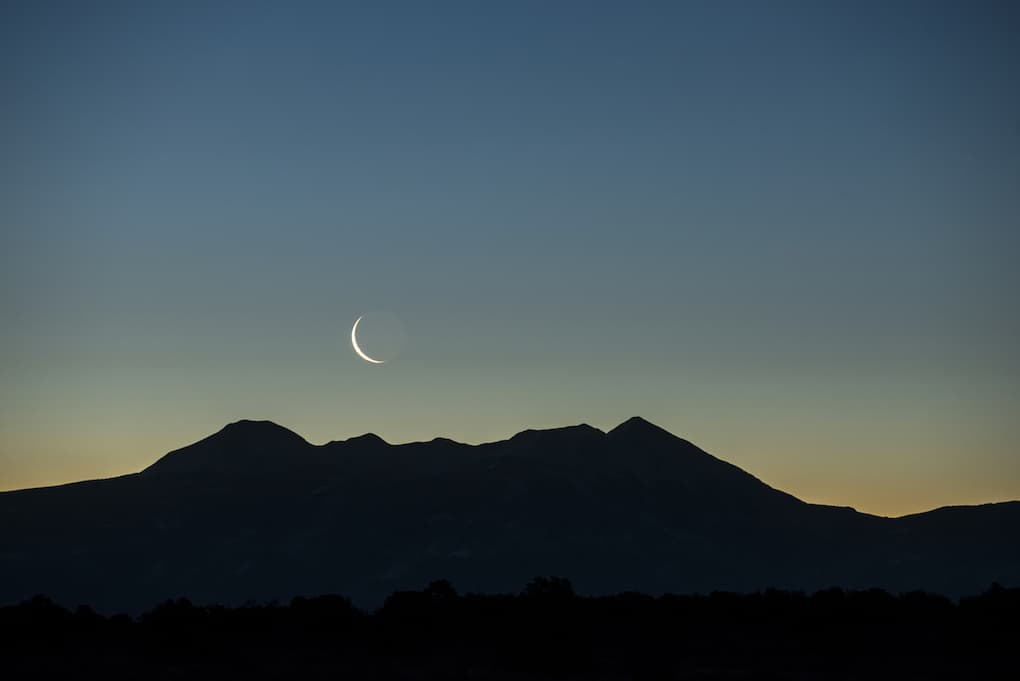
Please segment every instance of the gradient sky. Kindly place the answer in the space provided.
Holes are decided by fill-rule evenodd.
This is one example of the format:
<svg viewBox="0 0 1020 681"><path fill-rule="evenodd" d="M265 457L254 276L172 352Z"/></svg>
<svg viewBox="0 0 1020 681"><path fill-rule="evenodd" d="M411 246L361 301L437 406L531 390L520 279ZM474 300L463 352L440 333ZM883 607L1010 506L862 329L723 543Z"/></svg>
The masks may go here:
<svg viewBox="0 0 1020 681"><path fill-rule="evenodd" d="M806 500L896 515L944 505L1020 498L1020 50L1015 2L513 2L215 3L167 2L3 3L0 30L0 490L128 473L241 417L274 419L317 443L374 431L393 443L445 435L468 443L501 439L521 430L586 422L606 430L636 413ZM365 312L363 345L391 361L377 368L355 358L348 343L350 325Z"/></svg>

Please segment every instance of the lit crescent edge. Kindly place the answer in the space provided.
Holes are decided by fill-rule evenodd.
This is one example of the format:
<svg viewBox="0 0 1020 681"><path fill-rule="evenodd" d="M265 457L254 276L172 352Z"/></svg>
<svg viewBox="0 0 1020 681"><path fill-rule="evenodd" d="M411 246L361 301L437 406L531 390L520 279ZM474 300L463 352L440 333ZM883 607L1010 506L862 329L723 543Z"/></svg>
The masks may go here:
<svg viewBox="0 0 1020 681"><path fill-rule="evenodd" d="M353 326L351 333L351 342L354 350L358 356L368 362L375 364L380 364L384 363L384 360L377 360L372 358L362 351L358 344L356 336L356 330L363 316L357 319Z"/></svg>

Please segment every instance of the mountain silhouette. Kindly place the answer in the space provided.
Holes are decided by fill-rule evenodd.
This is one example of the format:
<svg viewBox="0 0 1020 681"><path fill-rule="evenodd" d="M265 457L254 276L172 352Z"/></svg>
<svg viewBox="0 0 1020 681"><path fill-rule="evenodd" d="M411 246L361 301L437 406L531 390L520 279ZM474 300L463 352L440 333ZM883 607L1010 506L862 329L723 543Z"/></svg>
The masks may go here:
<svg viewBox="0 0 1020 681"><path fill-rule="evenodd" d="M170 452L136 475L0 494L0 605L44 593L65 604L87 603L106 611L137 611L169 597L185 596L196 602L236 603L340 592L369 607L396 589L417 589L435 579L449 579L463 592L514 591L537 574L566 574L580 593L750 591L772 587L807 590L836 586L907 591L922 589L954 596L982 591L994 582L1020 586L1020 502L945 508L901 518L882 518L846 508L805 503L637 416L606 432L587 425L524 431L507 440L474 446L443 439L392 446L374 434L314 446L292 431L268 421L239 421L192 445Z"/></svg>

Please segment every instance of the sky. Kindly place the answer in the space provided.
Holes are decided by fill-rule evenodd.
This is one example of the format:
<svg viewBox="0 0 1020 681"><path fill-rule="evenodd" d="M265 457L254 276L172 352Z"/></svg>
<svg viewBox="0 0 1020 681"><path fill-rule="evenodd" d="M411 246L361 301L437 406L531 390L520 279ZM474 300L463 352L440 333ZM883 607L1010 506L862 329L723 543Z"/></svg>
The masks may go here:
<svg viewBox="0 0 1020 681"><path fill-rule="evenodd" d="M318 444L373 431L392 443L446 437L472 443L503 439L523 429L586 423L606 430L637 414L805 500L894 516L940 506L1020 499L1020 87L1020 9L1008 2L747 2L12 2L0 13L0 490L127 474L240 418L272 419ZM350 327L363 314L358 340L384 365L363 363L350 349Z"/></svg>

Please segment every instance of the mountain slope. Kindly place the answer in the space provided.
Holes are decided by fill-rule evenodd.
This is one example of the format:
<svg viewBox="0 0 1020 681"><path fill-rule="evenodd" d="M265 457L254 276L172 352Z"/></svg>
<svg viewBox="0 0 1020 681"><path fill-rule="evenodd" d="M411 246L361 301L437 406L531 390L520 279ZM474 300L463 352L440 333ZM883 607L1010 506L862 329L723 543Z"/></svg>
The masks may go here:
<svg viewBox="0 0 1020 681"><path fill-rule="evenodd" d="M981 590L993 581L1020 585L1020 503L940 510L898 519L877 518L848 509L807 504L637 417L605 433L587 425L520 433L507 440L472 447L445 439L394 446L371 434L315 447L293 432L269 422L240 421L199 442L170 453L140 473L107 480L0 494L0 604L44 592L67 604L89 603L108 610L135 610L180 594L200 602L287 599L294 595L339 592L369 606L397 588L417 588L432 579L449 578L463 591L517 590L535 574L560 574L570 577L581 592L751 590L769 587L815 589L833 585L937 590L953 595Z"/></svg>

